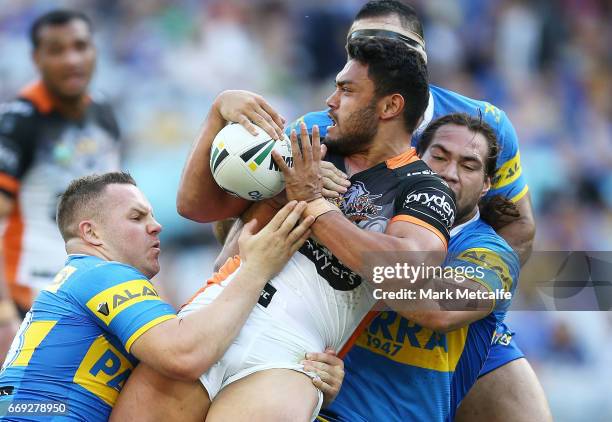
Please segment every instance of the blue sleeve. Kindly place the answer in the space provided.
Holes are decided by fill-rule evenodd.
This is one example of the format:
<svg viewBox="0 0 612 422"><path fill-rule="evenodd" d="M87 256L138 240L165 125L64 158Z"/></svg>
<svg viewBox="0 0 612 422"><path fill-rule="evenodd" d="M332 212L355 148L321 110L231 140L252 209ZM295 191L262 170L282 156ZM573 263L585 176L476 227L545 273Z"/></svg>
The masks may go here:
<svg viewBox="0 0 612 422"><path fill-rule="evenodd" d="M488 246L490 247L475 247L463 250L458 255L451 258L446 265L460 271L465 278L472 280L482 285L489 291L493 293L503 290L514 294L518 280L519 263L518 258L513 251L504 251ZM505 300L496 301L493 311L498 312L503 312L508 310L512 300Z"/></svg>
<svg viewBox="0 0 612 422"><path fill-rule="evenodd" d="M521 165L517 134L512 124L505 113L494 106L487 103L485 110L485 118L495 129L498 140L499 150L496 173L492 182L491 189L484 198L490 198L496 195L500 195L509 199L514 202L518 201L527 193L528 189L527 183L523 174Z"/></svg>
<svg viewBox="0 0 612 422"><path fill-rule="evenodd" d="M136 339L149 329L162 322L176 317L174 309L168 304L162 301L157 292L148 279L132 267L113 262L109 262L90 269L74 284L72 292L81 307L90 314L100 327L118 337L128 352Z"/></svg>
<svg viewBox="0 0 612 422"><path fill-rule="evenodd" d="M287 126L285 133L290 137L291 131L295 129L299 136L300 127L300 123L304 122L307 125L308 133L311 134L313 125L318 125L319 129L320 137L325 138L327 131L327 127L333 124L333 123L327 112L328 111L320 111L316 112L312 112L308 113L297 119Z"/></svg>

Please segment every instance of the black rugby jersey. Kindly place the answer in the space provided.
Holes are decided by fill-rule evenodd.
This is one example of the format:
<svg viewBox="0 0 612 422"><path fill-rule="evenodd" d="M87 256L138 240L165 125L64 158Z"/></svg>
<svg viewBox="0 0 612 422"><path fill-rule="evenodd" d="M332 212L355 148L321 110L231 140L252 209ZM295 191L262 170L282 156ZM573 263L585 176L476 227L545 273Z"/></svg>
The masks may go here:
<svg viewBox="0 0 612 422"><path fill-rule="evenodd" d="M452 191L443 179L437 175L421 160L417 156L415 150L412 148L404 153L351 176L349 180L351 184L347 191L336 203L347 218L363 229L383 233L390 221L405 221L425 227L435 234L447 245L456 213L455 198ZM300 252L316 265L318 274L327 280L335 290L352 290L361 284L362 280L360 276L345 266L326 248L315 240L309 238L306 243L300 248ZM343 156L328 154L325 159L333 163L339 170L346 171Z"/></svg>
<svg viewBox="0 0 612 422"><path fill-rule="evenodd" d="M120 147L118 126L110 106L90 100L84 115L80 120L67 119L55 109L51 96L41 82L36 82L23 89L17 99L0 105L0 192L17 200L3 237L3 254L5 277L8 282L13 297L22 309L29 309L32 295L50 281L62 267L66 257L64 245L56 225L55 216L58 199L72 179L89 174L113 171L120 169Z"/></svg>

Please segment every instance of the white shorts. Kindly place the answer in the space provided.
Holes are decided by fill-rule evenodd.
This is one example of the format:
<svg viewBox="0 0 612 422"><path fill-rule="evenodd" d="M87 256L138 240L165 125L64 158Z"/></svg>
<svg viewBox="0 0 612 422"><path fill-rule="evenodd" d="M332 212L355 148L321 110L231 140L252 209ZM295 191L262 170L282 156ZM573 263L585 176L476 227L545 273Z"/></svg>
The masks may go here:
<svg viewBox="0 0 612 422"><path fill-rule="evenodd" d="M307 341L302 340L292 329L273 317L262 307L257 304L240 332L221 359L200 377L200 381L205 388L211 401L216 397L220 390L232 383L254 373L270 369L291 369L302 373L311 378L315 378L316 374L304 371L303 365L299 363L305 358L304 350L312 351ZM210 285L200 292L185 306L179 312L179 317L184 316L211 303L222 292L224 287L234 278L231 276L218 285ZM313 421L320 410L323 400L323 393L317 389L319 400L312 417Z"/></svg>
<svg viewBox="0 0 612 422"><path fill-rule="evenodd" d="M199 378L212 400L226 386L253 373L270 369L289 369L301 372L312 378L316 375L305 372L301 363L307 352L323 352L328 346L338 350L350 336L375 301L365 288L356 289L351 292L335 291L323 278L319 277L313 264L298 253L289 262L282 272L268 283L262 292L259 303L255 306L241 330L221 359ZM184 316L213 302L237 274L237 262L230 270L202 289L179 311L179 316ZM315 417L320 409L323 397L319 390L319 401Z"/></svg>

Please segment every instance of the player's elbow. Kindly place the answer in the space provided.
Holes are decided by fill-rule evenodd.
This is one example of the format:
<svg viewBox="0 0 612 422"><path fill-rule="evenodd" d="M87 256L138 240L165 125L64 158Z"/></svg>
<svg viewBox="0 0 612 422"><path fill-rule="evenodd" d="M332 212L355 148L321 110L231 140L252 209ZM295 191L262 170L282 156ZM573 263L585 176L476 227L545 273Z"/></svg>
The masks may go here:
<svg viewBox="0 0 612 422"><path fill-rule="evenodd" d="M186 353L175 354L165 363L164 371L169 377L183 381L197 381L201 375L207 371L215 362L211 360L210 356L203 356L199 353L197 356L193 353L186 352Z"/></svg>
<svg viewBox="0 0 612 422"><path fill-rule="evenodd" d="M535 237L536 231L536 227L535 222L532 218L528 218L525 220L524 227L525 237L526 241L530 244L532 243Z"/></svg>
<svg viewBox="0 0 612 422"><path fill-rule="evenodd" d="M446 257L447 251L447 244L442 241L438 236L430 236L414 240L416 241L412 249L413 252L409 256L412 265L417 266L422 265L434 267L441 265Z"/></svg>
<svg viewBox="0 0 612 422"><path fill-rule="evenodd" d="M176 204L178 214L187 219L194 221L203 223L212 221L214 220L205 214L206 208L202 206L197 206L194 201L191 200L184 195L179 194L177 197Z"/></svg>
<svg viewBox="0 0 612 422"><path fill-rule="evenodd" d="M196 374L196 370L184 361L178 361L169 364L165 369L165 371L171 378L183 381L193 381L197 380L200 374Z"/></svg>
<svg viewBox="0 0 612 422"><path fill-rule="evenodd" d="M176 206L178 214L185 218L202 223L208 223L225 219L239 217L250 204L248 201L237 198L222 196L227 194L216 196L213 194L205 199L197 198L184 194L177 194Z"/></svg>

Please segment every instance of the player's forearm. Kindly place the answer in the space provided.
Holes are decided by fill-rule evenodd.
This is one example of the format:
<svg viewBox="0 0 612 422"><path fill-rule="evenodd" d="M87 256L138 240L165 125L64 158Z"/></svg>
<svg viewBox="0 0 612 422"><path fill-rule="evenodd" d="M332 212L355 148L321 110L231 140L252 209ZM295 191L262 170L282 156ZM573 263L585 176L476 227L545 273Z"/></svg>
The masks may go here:
<svg viewBox="0 0 612 422"><path fill-rule="evenodd" d="M535 234L535 225L531 222L524 222L519 220L508 225L498 230L498 234L504 238L508 243L517 253L519 255L521 266L525 264L531 255L533 248L533 241Z"/></svg>
<svg viewBox="0 0 612 422"><path fill-rule="evenodd" d="M447 267L427 267L423 266L414 268L397 268L392 272L385 272L379 267L374 279L377 283L376 288L373 293L375 298L384 300L386 304L403 317L416 322L422 326L438 332L446 332L459 328L484 317L490 313L495 305L495 300L490 297L490 292L487 287L480 283L465 277L463 271L456 272Z"/></svg>
<svg viewBox="0 0 612 422"><path fill-rule="evenodd" d="M207 222L219 220L226 218L239 216L248 205L248 201L234 197L222 190L214 181L210 167L210 153L213 140L219 131L225 126L226 122L218 112L215 105L213 105L206 119L202 130L189 155L182 174L177 197L177 209L180 215L191 220L202 222Z"/></svg>
<svg viewBox="0 0 612 422"><path fill-rule="evenodd" d="M238 241L243 225L244 225L241 219L237 219L231 229L225 240L225 242L221 251L214 263L214 272L218 271L225 262L230 258L234 256L239 254L239 248Z"/></svg>
<svg viewBox="0 0 612 422"><path fill-rule="evenodd" d="M436 278L429 280L421 279L416 281L411 289L414 293L412 300L388 300L386 303L402 316L436 332L444 333L458 329L485 317L492 311L496 300L489 298L490 291L482 285L469 279L455 280L450 277Z"/></svg>
<svg viewBox="0 0 612 422"><path fill-rule="evenodd" d="M312 227L313 233L317 240L325 246L346 266L368 280L371 279L373 265L379 265L371 259L391 260L397 257L397 253L402 253L402 261L412 265L420 265L423 258L430 254L422 254L418 252L429 250L423 245L419 244L419 238L401 238L387 234L364 230L358 227L341 214L337 212L330 212L319 217ZM413 251L407 254L401 252ZM391 264L390 260L387 264Z"/></svg>
<svg viewBox="0 0 612 422"><path fill-rule="evenodd" d="M505 239L508 243L519 255L521 266L524 265L531 255L533 247L533 242L535 235L535 222L529 193L528 193L516 203L520 216L505 225L496 228L497 233Z"/></svg>

